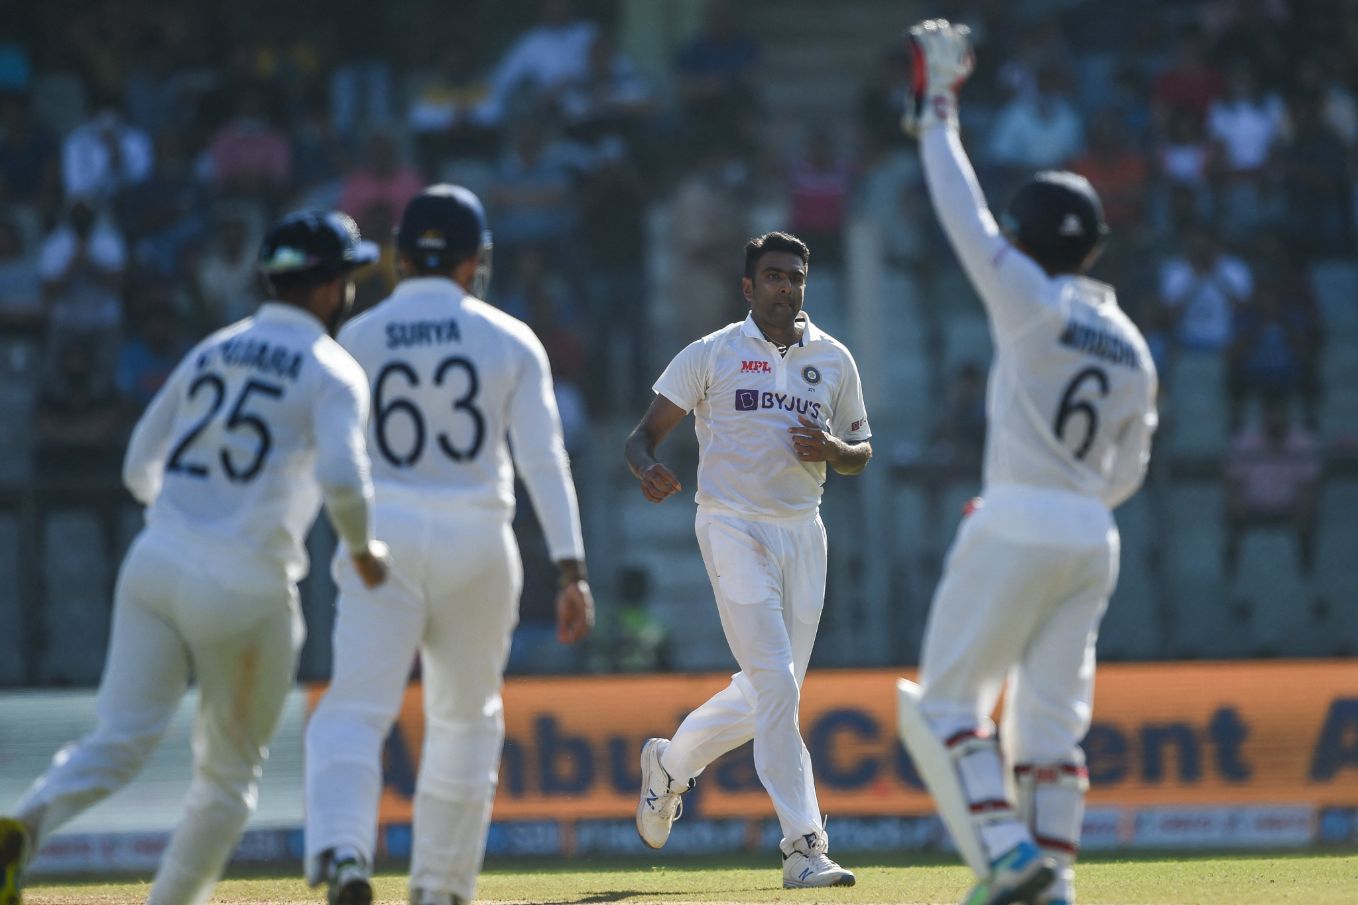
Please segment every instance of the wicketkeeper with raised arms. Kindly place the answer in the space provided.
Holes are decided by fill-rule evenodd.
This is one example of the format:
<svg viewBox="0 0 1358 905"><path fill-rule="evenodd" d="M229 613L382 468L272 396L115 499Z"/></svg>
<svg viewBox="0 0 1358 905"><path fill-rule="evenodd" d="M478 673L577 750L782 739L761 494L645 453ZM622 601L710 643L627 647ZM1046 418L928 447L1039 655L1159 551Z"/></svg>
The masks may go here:
<svg viewBox="0 0 1358 905"><path fill-rule="evenodd" d="M902 126L919 140L926 181L937 215L986 309L995 349L987 393L987 430L982 505L965 518L949 553L922 644L921 683L899 682L899 731L956 844L979 881L964 901L969 905L1004 905L1011 902L1069 905L1074 899L1073 874L1088 782L1080 741L1090 724L1098 626L1116 582L1120 539L1111 511L1138 490L1145 474L1156 416L1157 375L1142 335L1117 305L1114 288L1083 276L1095 259L1107 232L1098 197L1085 179L1069 172L1041 172L1018 189L996 225L958 138L957 93L974 67L968 29L932 19L909 30L915 85ZM990 716L1007 681L1002 753ZM1018 801L1007 792L1006 769L1011 769Z"/></svg>

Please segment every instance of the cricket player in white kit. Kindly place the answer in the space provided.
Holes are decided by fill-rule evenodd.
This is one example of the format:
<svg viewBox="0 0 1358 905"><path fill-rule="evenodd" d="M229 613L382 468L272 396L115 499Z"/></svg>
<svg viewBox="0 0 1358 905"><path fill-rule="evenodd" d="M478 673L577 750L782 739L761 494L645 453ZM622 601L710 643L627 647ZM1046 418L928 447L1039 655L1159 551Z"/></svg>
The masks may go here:
<svg viewBox="0 0 1358 905"><path fill-rule="evenodd" d="M818 508L828 465L843 475L860 474L871 457L870 434L856 363L843 344L816 328L802 310L809 252L799 238L771 232L747 243L742 287L751 315L689 345L677 355L654 385L656 398L626 442L626 460L648 500L660 502L682 489L673 472L655 458L656 447L691 410L699 443L696 532L726 637L740 669L728 687L689 714L671 739L649 739L641 753L641 792L636 818L641 839L655 849L663 846L695 777L720 755L753 739L756 772L769 794L781 826L785 887L853 886L855 876L827 857L828 841L814 787L811 762L797 723L800 696L825 597L826 537Z"/></svg>
<svg viewBox="0 0 1358 905"><path fill-rule="evenodd" d="M373 895L370 882L381 788L381 748L398 713L417 650L422 664L425 734L414 805L410 898L413 905L470 903L484 853L504 734L501 685L522 588L522 566L513 532L515 463L531 497L559 572L558 637L568 644L585 637L594 621L577 504L545 349L527 325L480 300L489 278L491 239L482 205L473 193L459 186L435 185L409 202L396 238L402 279L391 296L345 326L339 339L369 374L374 402L370 431L377 526L390 545L393 573L389 584L374 592L340 574L332 681L311 719L306 736L306 867L309 883L328 882L330 905L366 905Z"/></svg>
<svg viewBox="0 0 1358 905"><path fill-rule="evenodd" d="M1073 901L1073 872L1088 782L1080 741L1090 725L1097 630L1118 576L1119 536L1111 511L1135 492L1144 479L1156 417L1157 376L1144 339L1117 304L1113 288L1081 275L1092 265L1107 231L1098 199L1086 180L1071 173L1041 173L1018 190L996 226L958 139L955 94L973 67L967 28L932 19L910 29L915 97L902 125L919 139L928 190L942 225L986 307L996 350L989 381L983 503L963 520L932 605L921 656L921 685L899 682L900 732L954 839L979 881L965 900L970 905L998 905L1018 901L1065 905ZM1005 768L990 717L1006 679L1008 684L1002 736L1017 786L1017 803L1007 794Z"/></svg>
<svg viewBox="0 0 1358 905"><path fill-rule="evenodd" d="M192 905L206 901L256 804L257 779L293 679L304 632L295 587L308 568L303 542L323 500L347 554L346 578L377 587L386 576L385 553L373 537L369 506L372 494L363 434L370 399L365 379L356 362L328 335L353 302L352 270L378 258L376 245L361 241L353 221L343 214L303 213L284 219L265 236L260 265L279 301L265 302L256 315L215 332L190 351L146 410L130 439L123 472L128 490L147 507L146 525L127 554L117 581L110 646L97 700L97 722L92 734L61 750L17 806L16 816L0 821L0 900L19 902L19 871L52 832L132 779L158 744L193 675L200 695L194 742L194 775L184 815L161 862L147 900L154 905Z"/></svg>

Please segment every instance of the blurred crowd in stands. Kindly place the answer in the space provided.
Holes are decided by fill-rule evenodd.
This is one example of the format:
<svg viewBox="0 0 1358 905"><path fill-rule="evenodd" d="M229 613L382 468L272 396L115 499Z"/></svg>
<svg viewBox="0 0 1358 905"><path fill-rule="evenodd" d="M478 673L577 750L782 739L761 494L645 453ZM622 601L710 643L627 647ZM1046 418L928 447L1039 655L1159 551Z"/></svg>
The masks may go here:
<svg viewBox="0 0 1358 905"><path fill-rule="evenodd" d="M667 352L745 313L736 282L743 239L764 228L789 228L809 241L816 269L843 266L845 224L856 215L879 223L890 266L917 273L952 264L933 225L913 148L897 131L909 68L894 25L864 39L865 52L881 56L841 120L769 125L762 62L790 48L763 46L748 3L707 0L697 30L680 38L660 75L638 66L621 44L617 3L521 2L520 28L507 33L495 3L369 2L198 4L150 0L28 4L0 27L0 328L32 338L39 353L35 464L42 468L115 471L126 429L191 342L250 311L261 296L253 265L261 230L282 211L339 206L379 241L388 237L406 200L432 180L462 181L484 195L494 228L496 276L490 300L529 322L548 346L572 449L582 445L592 418L637 416L650 392L653 347ZM981 62L963 103L965 137L993 203L1033 170L1064 166L1086 174L1102 194L1114 237L1098 268L1148 335L1165 375L1183 358L1212 357L1226 376L1222 399L1232 432L1228 517L1243 530L1257 521L1289 521L1308 540L1322 464L1320 431L1333 438L1358 426L1323 425L1324 374L1328 315L1314 294L1316 268L1354 259L1358 121L1358 6L1348 0L1208 0L1196 2L941 0L926 11L971 24ZM961 369L934 442L963 462L977 462L984 434L982 360ZM669 209L667 287L653 285L647 224L657 204ZM389 255L361 279L359 306L376 303L395 281ZM1288 474L1286 494L1258 469ZM653 336L662 320L681 335ZM658 318L660 299L676 310Z"/></svg>

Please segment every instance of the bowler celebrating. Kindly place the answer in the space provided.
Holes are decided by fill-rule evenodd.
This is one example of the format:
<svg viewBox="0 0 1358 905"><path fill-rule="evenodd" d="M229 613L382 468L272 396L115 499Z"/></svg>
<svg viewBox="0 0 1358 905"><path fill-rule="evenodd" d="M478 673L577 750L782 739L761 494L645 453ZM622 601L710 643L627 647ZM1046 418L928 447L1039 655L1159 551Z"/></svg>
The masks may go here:
<svg viewBox="0 0 1358 905"><path fill-rule="evenodd" d="M626 442L626 460L647 499L659 503L683 488L674 473L654 457L657 446L691 410L699 442L696 533L727 640L740 669L728 687L688 715L671 739L649 739L641 753L641 794L636 817L640 837L654 849L664 845L696 776L720 755L753 739L756 772L771 798L782 829L783 882L785 887L849 886L856 878L828 857L828 841L814 787L810 758L799 731L798 704L824 601L827 539L818 513L827 464L843 475L860 474L871 456L870 433L855 361L843 345L814 326L802 309L809 257L807 246L795 237L774 231L748 242L742 286L751 314L687 346L653 385L657 396Z"/></svg>

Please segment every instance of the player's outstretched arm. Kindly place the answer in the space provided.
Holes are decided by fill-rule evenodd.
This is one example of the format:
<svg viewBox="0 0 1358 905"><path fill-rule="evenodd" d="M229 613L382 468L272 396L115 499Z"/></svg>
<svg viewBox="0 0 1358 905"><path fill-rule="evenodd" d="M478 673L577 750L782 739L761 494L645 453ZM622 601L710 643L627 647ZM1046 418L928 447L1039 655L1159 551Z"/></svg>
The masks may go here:
<svg viewBox="0 0 1358 905"><path fill-rule="evenodd" d="M1030 313L1023 300L1041 297L1048 277L1034 261L1017 251L1002 234L988 206L959 137L957 124L958 92L975 65L967 27L930 19L911 28L907 38L914 73L913 98L902 121L903 130L919 139L921 159L929 194L939 221L985 304L1003 327L1011 320L1021 325Z"/></svg>
<svg viewBox="0 0 1358 905"><path fill-rule="evenodd" d="M664 396L657 394L641 420L628 437L624 449L626 462L633 475L639 479L643 495L652 502L659 502L682 490L682 485L672 471L656 459L655 454L659 445L687 413Z"/></svg>

